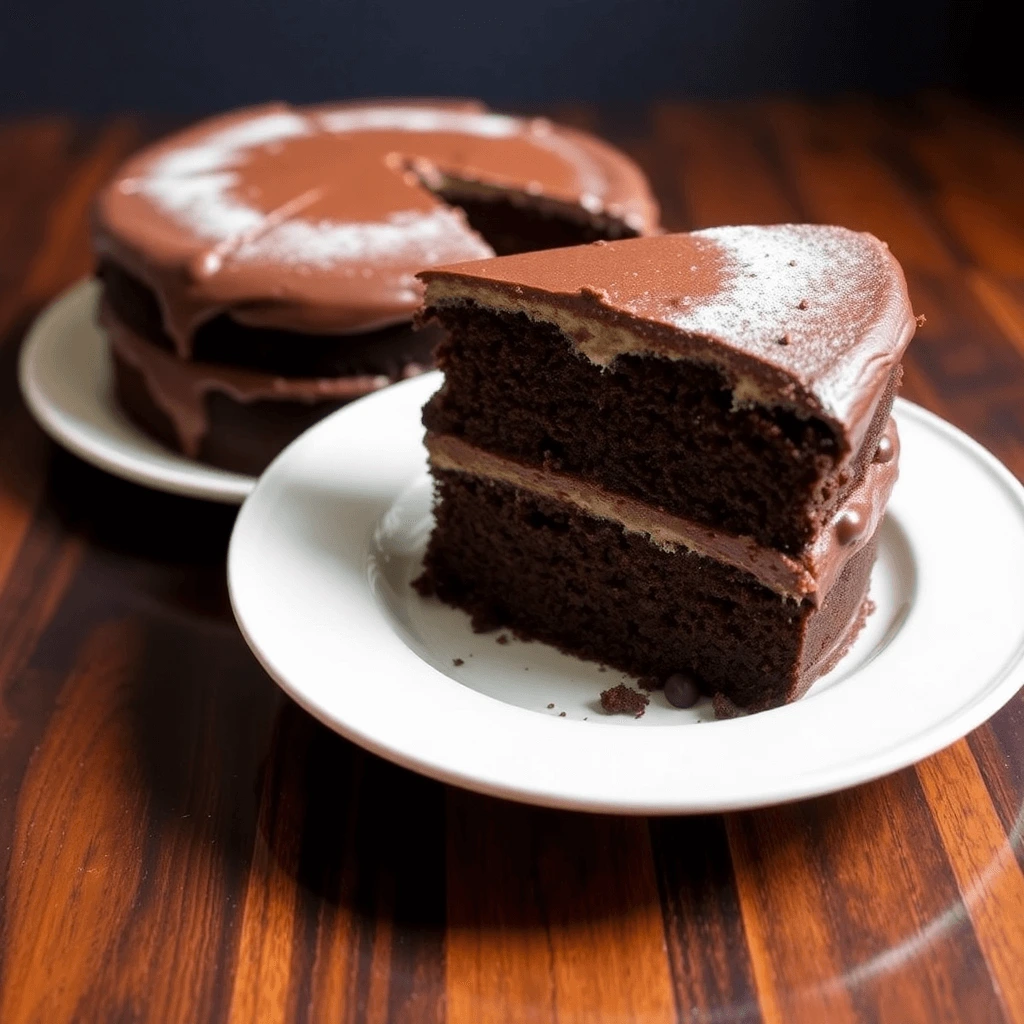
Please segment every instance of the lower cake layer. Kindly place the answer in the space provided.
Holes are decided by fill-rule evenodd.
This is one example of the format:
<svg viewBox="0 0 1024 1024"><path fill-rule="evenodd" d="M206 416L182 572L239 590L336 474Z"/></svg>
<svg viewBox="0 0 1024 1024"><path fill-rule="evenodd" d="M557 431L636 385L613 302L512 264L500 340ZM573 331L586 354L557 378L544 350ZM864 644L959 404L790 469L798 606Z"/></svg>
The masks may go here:
<svg viewBox="0 0 1024 1024"><path fill-rule="evenodd" d="M346 403L394 382L387 374L312 378L288 378L253 370L187 361L151 343L118 318L107 302L101 303L100 320L110 339L115 373L115 395L120 406L137 425L171 448L186 455L234 472L258 475L279 452L307 428ZM426 368L417 364L404 366L402 376L413 376Z"/></svg>
<svg viewBox="0 0 1024 1024"><path fill-rule="evenodd" d="M312 405L295 401L267 401L239 402L224 394L211 392L204 399L206 427L197 447L186 451L176 427L148 386L145 377L130 364L114 355L115 395L121 407L133 422L168 447L213 466L248 475L259 475L281 450L308 428L342 405L343 401L321 402Z"/></svg>
<svg viewBox="0 0 1024 1024"><path fill-rule="evenodd" d="M679 671L692 672L708 695L718 694L741 709L761 710L794 700L846 653L870 608L866 596L876 549L874 538L849 560L819 607L780 596L741 570L686 550L668 551L610 521L586 515L573 506L507 484L434 467L437 483L436 526L425 556L424 570L414 586L470 613L478 630L508 626L524 637L549 642L573 654L606 664L637 677L662 680Z"/></svg>

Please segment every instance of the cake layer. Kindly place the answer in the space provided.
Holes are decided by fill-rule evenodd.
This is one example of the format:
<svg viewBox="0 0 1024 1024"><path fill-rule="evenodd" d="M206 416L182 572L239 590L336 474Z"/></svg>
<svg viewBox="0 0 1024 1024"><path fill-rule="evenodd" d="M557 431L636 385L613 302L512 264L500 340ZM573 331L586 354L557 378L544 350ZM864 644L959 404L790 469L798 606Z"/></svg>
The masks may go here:
<svg viewBox="0 0 1024 1024"><path fill-rule="evenodd" d="M429 269L419 275L426 284L426 316L444 316L446 307L472 302L482 307L555 327L579 355L597 367L612 367L626 355L658 356L669 361L683 360L716 370L734 406L780 407L830 425L841 458L859 449L916 325L901 269L886 245L873 236L837 226L797 225L727 227L514 256Z"/></svg>
<svg viewBox="0 0 1024 1024"><path fill-rule="evenodd" d="M641 172L627 157L592 136L542 120L499 116L472 102L395 100L297 108L278 103L211 119L161 141L129 159L99 198L94 235L97 252L141 280L159 296L166 329L181 356L188 357L197 327L224 312L245 325L306 333L362 332L409 320L421 299L415 271L437 263L490 256L494 252L461 210L446 203L444 193L471 193L477 204L514 197L520 206L591 230L601 237L628 237L656 229L657 211ZM480 206L481 221L497 209Z"/></svg>
<svg viewBox="0 0 1024 1024"><path fill-rule="evenodd" d="M439 327L414 330L411 322L357 334L317 335L247 326L222 313L198 328L194 337L190 361L251 370L287 378L369 377L385 376L394 381L408 375L409 366L427 367L433 365L433 350L445 333ZM119 320L139 336L166 351L174 353L173 341L164 329L158 298L146 285L109 260L98 268L97 275L104 284L104 297Z"/></svg>
<svg viewBox="0 0 1024 1024"><path fill-rule="evenodd" d="M475 448L456 436L427 434L426 441L432 469L455 471L528 491L536 496L574 506L577 512L612 522L632 534L639 534L668 552L683 549L739 569L770 590L798 601L806 599L819 606L843 571L847 562L869 543L881 521L898 472L899 441L895 421L889 420L874 460L811 545L796 558L760 544L749 537L738 537L703 525L611 491L568 474L534 467Z"/></svg>
<svg viewBox="0 0 1024 1024"><path fill-rule="evenodd" d="M417 589L470 612L477 628L507 627L636 676L662 680L679 671L693 672L705 693L720 694L742 709L759 710L793 700L842 656L862 625L867 609L866 594L875 553L874 536L847 562L820 606L783 598L742 570L685 550L670 551L610 521L584 514L576 506L493 480L434 467L438 486L437 520Z"/></svg>
<svg viewBox="0 0 1024 1024"><path fill-rule="evenodd" d="M445 302L429 309L449 332L436 354L446 382L424 410L424 425L435 433L459 437L476 447L531 465L567 473L717 530L753 538L761 545L797 556L828 522L873 458L889 416L901 372L898 363L888 363L888 375L857 449L844 458L842 438L831 424L816 416L798 414L791 407L738 404L722 368L707 362L636 353L619 356L605 368L581 355L576 345L554 323L521 313L482 307L475 301Z"/></svg>
<svg viewBox="0 0 1024 1024"><path fill-rule="evenodd" d="M99 320L109 336L117 372L117 396L132 417L166 443L189 456L238 471L258 474L278 451L308 426L343 404L394 382L386 374L316 378L285 377L247 369L183 360L139 335L119 318L107 301L101 302ZM414 376L425 368L416 364L407 364L403 375Z"/></svg>
<svg viewBox="0 0 1024 1024"><path fill-rule="evenodd" d="M204 428L202 435L186 450L177 426L167 413L161 393L152 390L146 377L114 352L114 371L115 394L121 407L132 421L169 448L223 469L257 477L285 447L300 434L343 404L344 400L331 400L312 403L280 399L239 401L227 394L211 390L205 394L202 409Z"/></svg>

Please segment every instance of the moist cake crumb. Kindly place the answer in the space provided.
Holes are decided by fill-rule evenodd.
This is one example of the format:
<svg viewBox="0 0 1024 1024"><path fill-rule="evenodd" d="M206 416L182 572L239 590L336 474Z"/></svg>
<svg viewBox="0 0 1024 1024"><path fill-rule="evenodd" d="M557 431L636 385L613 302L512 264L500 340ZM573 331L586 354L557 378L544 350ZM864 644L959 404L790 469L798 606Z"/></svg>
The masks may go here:
<svg viewBox="0 0 1024 1024"><path fill-rule="evenodd" d="M625 713L632 714L637 718L643 716L650 699L644 694L623 684L619 684L602 692L600 696L600 701L602 709L609 714Z"/></svg>
<svg viewBox="0 0 1024 1024"><path fill-rule="evenodd" d="M461 658L453 658L453 666L458 667L464 665L465 661Z"/></svg>
<svg viewBox="0 0 1024 1024"><path fill-rule="evenodd" d="M742 708L737 705L722 693L718 692L713 695L712 702L716 720L722 720L742 717L750 713L750 710Z"/></svg>

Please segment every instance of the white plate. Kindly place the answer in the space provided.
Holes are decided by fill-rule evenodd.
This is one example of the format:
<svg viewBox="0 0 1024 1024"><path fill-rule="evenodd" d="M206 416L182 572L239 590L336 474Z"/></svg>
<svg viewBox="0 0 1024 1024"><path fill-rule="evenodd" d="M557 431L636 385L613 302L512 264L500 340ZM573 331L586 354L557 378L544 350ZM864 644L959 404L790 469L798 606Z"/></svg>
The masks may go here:
<svg viewBox="0 0 1024 1024"><path fill-rule="evenodd" d="M49 305L34 323L22 346L18 376L24 400L41 427L59 444L99 468L144 486L182 495L228 503L241 503L255 485L255 478L205 465L177 454L142 432L121 413L114 399L112 366L107 338L95 320L100 286L92 279L74 285Z"/></svg>
<svg viewBox="0 0 1024 1024"><path fill-rule="evenodd" d="M944 421L905 401L895 407L902 441L901 474L884 525L871 591L878 608L847 658L794 705L735 720L714 721L706 701L691 711L675 710L657 693L641 719L601 714L597 696L620 677L536 643L496 643L496 634L474 635L465 614L419 597L411 590L432 520L419 410L440 379L433 373L359 401L326 419L287 448L269 468L240 512L229 551L229 586L240 628L265 668L291 696L328 726L384 757L430 776L483 792L544 805L587 810L645 813L701 812L753 807L830 792L890 773L943 748L992 716L1024 682L1024 489L989 453Z"/></svg>

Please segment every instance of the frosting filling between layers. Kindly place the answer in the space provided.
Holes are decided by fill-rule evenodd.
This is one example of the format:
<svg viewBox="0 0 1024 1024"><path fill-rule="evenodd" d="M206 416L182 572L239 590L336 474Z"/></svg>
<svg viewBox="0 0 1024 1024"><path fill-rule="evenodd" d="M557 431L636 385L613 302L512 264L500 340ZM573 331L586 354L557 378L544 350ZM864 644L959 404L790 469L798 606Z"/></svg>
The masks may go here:
<svg viewBox="0 0 1024 1024"><path fill-rule="evenodd" d="M386 375L345 376L322 378L291 378L240 368L185 361L162 349L127 326L104 299L100 305L99 322L107 333L115 354L136 369L143 377L154 400L170 419L185 454L196 458L209 425L206 403L207 394L218 391L241 403L267 400L309 403L350 401L385 387L393 381ZM410 363L403 375L407 377L415 376L426 368Z"/></svg>
<svg viewBox="0 0 1024 1024"><path fill-rule="evenodd" d="M899 442L895 422L890 418L874 460L831 520L798 559L746 537L739 537L715 530L569 474L541 469L479 449L455 436L428 433L425 440L432 466L498 481L572 505L594 517L619 523L625 531L645 535L656 545L666 550L685 549L730 565L753 576L765 587L783 596L820 605L850 559L870 541L882 519L898 470Z"/></svg>

